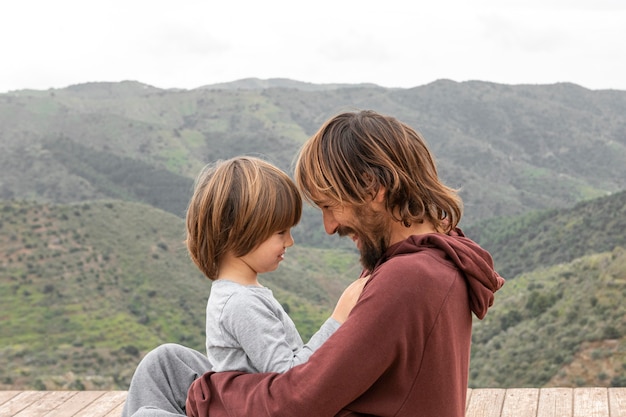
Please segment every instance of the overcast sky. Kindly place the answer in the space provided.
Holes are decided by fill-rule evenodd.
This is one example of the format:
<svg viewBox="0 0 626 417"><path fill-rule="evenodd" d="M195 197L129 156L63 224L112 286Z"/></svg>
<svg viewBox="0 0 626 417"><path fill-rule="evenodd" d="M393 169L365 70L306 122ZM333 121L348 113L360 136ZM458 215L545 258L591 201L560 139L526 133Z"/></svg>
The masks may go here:
<svg viewBox="0 0 626 417"><path fill-rule="evenodd" d="M444 78L456 81L480 80L506 84L549 84L557 82L571 82L590 89L626 89L626 0L314 0L308 1L286 0L17 0L4 2L0 10L0 92L28 88L38 89L59 88L85 82L135 80L161 88L192 88L244 78L285 78L314 83L373 83L386 87L416 87Z"/></svg>

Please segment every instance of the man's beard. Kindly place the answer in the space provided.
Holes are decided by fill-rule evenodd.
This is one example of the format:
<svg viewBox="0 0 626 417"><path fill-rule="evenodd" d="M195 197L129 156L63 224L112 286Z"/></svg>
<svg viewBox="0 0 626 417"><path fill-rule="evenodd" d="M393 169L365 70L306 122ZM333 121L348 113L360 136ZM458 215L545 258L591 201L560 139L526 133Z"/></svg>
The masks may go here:
<svg viewBox="0 0 626 417"><path fill-rule="evenodd" d="M352 235L358 236L359 248L361 257L360 261L363 267L368 271L372 271L384 254L389 246L390 223L385 213L381 214L368 208L359 208L355 210L356 218L360 220L359 230L353 227L341 226L337 229L337 233L341 236Z"/></svg>

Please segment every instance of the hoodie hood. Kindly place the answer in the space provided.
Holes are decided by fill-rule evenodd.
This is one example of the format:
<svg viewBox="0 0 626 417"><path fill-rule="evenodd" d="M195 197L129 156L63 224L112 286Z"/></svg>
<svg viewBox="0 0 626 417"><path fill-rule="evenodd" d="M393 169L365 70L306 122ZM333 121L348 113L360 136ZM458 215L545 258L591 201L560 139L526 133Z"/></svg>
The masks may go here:
<svg viewBox="0 0 626 417"><path fill-rule="evenodd" d="M501 288L505 281L494 269L493 260L489 252L464 235L460 228L456 228L446 235L437 233L412 236L405 240L391 246L380 261L379 265L393 256L418 252L422 250L436 248L445 253L447 259L453 263L463 274L468 284L471 310L479 319L483 319L487 312L488 308L492 306L494 301L494 293Z"/></svg>

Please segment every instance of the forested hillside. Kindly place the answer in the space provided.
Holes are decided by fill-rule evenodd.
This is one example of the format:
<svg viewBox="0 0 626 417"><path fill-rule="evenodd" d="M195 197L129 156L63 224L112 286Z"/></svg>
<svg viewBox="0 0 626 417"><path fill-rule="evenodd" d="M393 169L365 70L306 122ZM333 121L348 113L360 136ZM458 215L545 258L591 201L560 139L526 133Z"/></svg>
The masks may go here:
<svg viewBox="0 0 626 417"><path fill-rule="evenodd" d="M466 206L462 229L492 253L498 270L507 280L486 320L475 323L470 385L487 387L609 385L624 385L626 313L622 307L626 282L626 91L591 91L572 84L510 86L484 82L457 83L444 80L411 89L387 89L372 85L316 85L286 80L249 80L188 90L161 90L138 82L92 83L44 91L23 90L0 95L0 388L68 389L125 389L140 357L163 341L181 343L203 350L204 311L210 283L194 267L184 250L184 214L196 174L208 162L241 154L261 155L289 172L298 148L328 117L340 111L367 108L394 115L422 132L436 155L440 174L449 185L460 188ZM294 231L296 242L277 272L261 277L292 316L304 338L309 337L328 315L345 285L359 274L358 256L350 241L324 235L318 210L307 206L301 223Z"/></svg>
<svg viewBox="0 0 626 417"><path fill-rule="evenodd" d="M494 258L499 272L504 276L512 278L524 272L548 267L557 264L570 262L585 255L612 251L617 245L626 248L626 190L613 195L579 203L573 207L533 212L516 217L501 217L482 221L466 229L465 232L488 249Z"/></svg>
<svg viewBox="0 0 626 417"><path fill-rule="evenodd" d="M470 385L477 387L607 386L626 386L626 305L623 301L626 296L626 248L617 247L610 252L585 256L571 262L533 270L508 281L499 293L495 306L482 322L476 322L473 337Z"/></svg>

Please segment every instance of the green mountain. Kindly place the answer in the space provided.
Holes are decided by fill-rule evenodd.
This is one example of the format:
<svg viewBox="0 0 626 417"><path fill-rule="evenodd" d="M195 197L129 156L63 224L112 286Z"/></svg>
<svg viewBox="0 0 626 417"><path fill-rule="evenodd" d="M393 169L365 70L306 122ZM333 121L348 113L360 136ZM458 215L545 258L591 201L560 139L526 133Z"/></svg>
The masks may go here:
<svg viewBox="0 0 626 417"><path fill-rule="evenodd" d="M288 171L299 147L332 113L364 107L394 115L420 130L435 152L440 174L450 186L459 187L465 202L464 232L492 252L498 270L508 280L486 320L475 323L470 384L475 387L625 385L624 312L621 306L626 278L624 228L626 217L626 91L591 91L571 84L509 86L483 82L457 83L445 80L412 89L387 89L371 85L316 85L288 80L247 80L189 90L163 90L136 82L91 83L44 91L23 90L0 95L0 388L71 389L125 389L140 357L161 342L178 342L203 351L205 305L210 285L189 260L184 247L184 214L195 176L206 162L241 154L261 155ZM294 319L305 340L329 314L342 289L359 273L358 256L349 241L325 236L318 211L307 206L300 225L294 231L296 242L277 272L262 277Z"/></svg>
<svg viewBox="0 0 626 417"><path fill-rule="evenodd" d="M626 305L623 301L626 296L626 248L617 247L610 252L584 256L573 261L527 272L506 283L498 294L493 308L482 322L475 322L473 337L470 385L474 387L614 386L626 386L624 371L626 367Z"/></svg>
<svg viewBox="0 0 626 417"><path fill-rule="evenodd" d="M626 190L613 195L582 202L571 208L556 209L533 212L515 217L489 219L479 222L463 230L474 240L490 251L499 272L503 276L512 278L526 271L531 271L557 264L569 262L586 255L611 251L618 245L626 248Z"/></svg>

